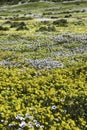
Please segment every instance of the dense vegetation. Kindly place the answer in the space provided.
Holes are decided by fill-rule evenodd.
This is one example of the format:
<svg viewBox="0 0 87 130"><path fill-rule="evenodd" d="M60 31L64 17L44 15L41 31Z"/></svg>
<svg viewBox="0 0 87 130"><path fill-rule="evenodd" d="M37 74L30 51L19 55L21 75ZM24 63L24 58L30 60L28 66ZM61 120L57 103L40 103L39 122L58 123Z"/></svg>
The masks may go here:
<svg viewBox="0 0 87 130"><path fill-rule="evenodd" d="M13 5L1 5L0 8L0 129L3 130L87 130L87 1L71 2L49 2L35 2Z"/></svg>
<svg viewBox="0 0 87 130"><path fill-rule="evenodd" d="M1 123L0 128L13 130L13 128L18 129L18 128L29 129L38 129L45 130L49 129L54 130L58 129L59 130L63 129L70 130L78 130L82 129L86 130L87 110L87 63L83 64L85 65L81 64L78 66L73 67L65 69L57 69L38 71L34 69L25 68L19 69L8 69L0 68L0 93L1 91L0 98L0 117Z"/></svg>

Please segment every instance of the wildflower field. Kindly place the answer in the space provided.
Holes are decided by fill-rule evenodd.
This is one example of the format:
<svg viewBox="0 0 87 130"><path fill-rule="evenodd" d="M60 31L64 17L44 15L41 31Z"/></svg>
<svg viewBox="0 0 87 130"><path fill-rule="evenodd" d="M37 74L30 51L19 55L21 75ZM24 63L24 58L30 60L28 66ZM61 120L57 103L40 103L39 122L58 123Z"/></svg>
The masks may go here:
<svg viewBox="0 0 87 130"><path fill-rule="evenodd" d="M76 2L50 2L33 2L14 5L0 5L0 130L87 130L87 1L80 1L80 0Z"/></svg>

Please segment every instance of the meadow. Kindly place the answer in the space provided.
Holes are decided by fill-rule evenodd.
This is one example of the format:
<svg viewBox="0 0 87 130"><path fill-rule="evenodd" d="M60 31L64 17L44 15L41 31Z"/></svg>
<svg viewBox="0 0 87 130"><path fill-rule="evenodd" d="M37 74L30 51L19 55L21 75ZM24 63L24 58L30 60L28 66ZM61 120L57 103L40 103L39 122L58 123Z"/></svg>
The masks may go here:
<svg viewBox="0 0 87 130"><path fill-rule="evenodd" d="M14 5L0 5L0 130L87 130L87 1L80 1L75 2L33 2Z"/></svg>

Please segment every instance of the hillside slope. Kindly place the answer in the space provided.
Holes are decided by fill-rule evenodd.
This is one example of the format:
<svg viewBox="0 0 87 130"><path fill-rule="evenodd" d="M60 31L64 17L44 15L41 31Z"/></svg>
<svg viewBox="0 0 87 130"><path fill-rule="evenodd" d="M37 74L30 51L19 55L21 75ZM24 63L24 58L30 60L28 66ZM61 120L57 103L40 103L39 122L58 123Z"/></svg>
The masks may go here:
<svg viewBox="0 0 87 130"><path fill-rule="evenodd" d="M80 1L78 2L49 2L35 2L10 5L8 4L0 5L0 129L3 130L87 130L87 1Z"/></svg>

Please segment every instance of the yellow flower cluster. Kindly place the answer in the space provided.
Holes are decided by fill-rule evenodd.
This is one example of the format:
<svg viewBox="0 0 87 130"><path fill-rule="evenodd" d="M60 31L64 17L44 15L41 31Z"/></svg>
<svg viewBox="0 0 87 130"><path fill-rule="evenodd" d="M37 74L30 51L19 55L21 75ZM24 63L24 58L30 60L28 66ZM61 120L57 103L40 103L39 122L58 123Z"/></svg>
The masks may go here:
<svg viewBox="0 0 87 130"><path fill-rule="evenodd" d="M63 69L39 70L37 70L28 68L22 69L16 68L12 69L8 69L0 67L0 129L2 129L7 130L7 129L11 130L15 129L16 130L22 129L27 130L65 130L79 130L86 129L87 105L87 63L84 63L84 66L83 64L76 66L78 67L74 67Z"/></svg>

